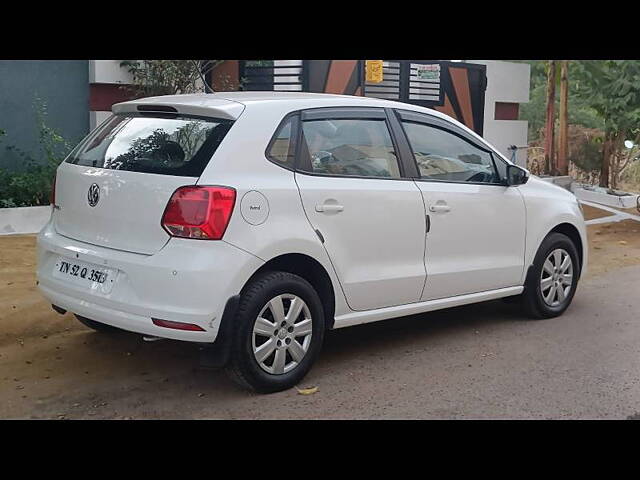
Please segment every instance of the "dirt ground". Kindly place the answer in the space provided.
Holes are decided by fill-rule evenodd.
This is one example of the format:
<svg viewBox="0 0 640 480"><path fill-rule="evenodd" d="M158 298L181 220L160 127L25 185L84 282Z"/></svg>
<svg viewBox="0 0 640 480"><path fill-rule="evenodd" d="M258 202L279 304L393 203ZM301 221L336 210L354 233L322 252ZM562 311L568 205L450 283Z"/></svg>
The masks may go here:
<svg viewBox="0 0 640 480"><path fill-rule="evenodd" d="M640 264L640 222L632 220L624 220L624 221L592 225L587 226L589 241L589 261L588 276L602 273L625 266ZM611 216L611 212L587 205L583 205L584 218L588 220ZM639 213L634 209L619 209L628 213Z"/></svg>
<svg viewBox="0 0 640 480"><path fill-rule="evenodd" d="M624 220L619 222L593 225L587 226L589 241L589 263L587 277L604 273L621 267L640 264L640 222L633 220Z"/></svg>
<svg viewBox="0 0 640 480"><path fill-rule="evenodd" d="M0 304L6 307L0 310L0 418L101 418L118 419L141 418L453 418L501 418L493 411L484 411L483 403L473 404L473 391L464 405L456 403L461 387L440 374L425 380L430 371L421 362L438 365L446 371L460 369L461 381L480 382L478 389L494 384L508 367L470 377L471 367L486 364L512 341L525 342L513 347L513 355L535 356L532 345L541 340L543 322L514 322L512 306L496 302L429 314L430 322L420 321L418 316L332 332L327 338L326 352L303 386L320 385L319 393L301 397L293 390L264 397L239 390L220 372L198 368L198 349L187 343L167 341L144 343L140 336L126 333L109 335L95 333L77 322L71 314L57 315L35 287L35 236L0 236ZM604 300L592 308L586 303L606 294L602 287L608 285L612 270L623 270L628 277L640 280L640 269L622 268L640 264L640 222L627 220L616 223L589 226L590 263L585 285L568 313L567 326L579 321L571 316L598 316ZM521 411L508 408L514 392L490 390L503 400L499 411L511 418L521 418ZM575 410L545 410L544 402L524 417L540 418L538 407L557 419L577 414ZM478 344L475 335L485 328L492 332L494 343ZM585 404L582 416L607 417ZM564 348L553 338L545 339L541 348ZM633 296L633 281L629 291L619 290L622 304ZM551 367L541 373L541 382L556 382L546 375ZM590 207L584 209L591 219L601 214ZM627 326L617 313L608 317ZM622 305L633 313L636 304ZM630 342L634 334L627 332L624 338ZM508 340L497 341L501 331ZM522 384L523 393L532 388ZM625 380L637 384L635 377ZM406 374L396 374L408 367Z"/></svg>
<svg viewBox="0 0 640 480"><path fill-rule="evenodd" d="M589 205L583 204L583 210L585 219L588 220L604 217L613 215L612 213L606 210L601 209L593 207ZM621 212L628 213L632 215L640 215L640 211L634 207L632 208L614 208Z"/></svg>
<svg viewBox="0 0 640 480"><path fill-rule="evenodd" d="M619 209L620 211L628 213L634 215L640 215L640 209L639 211L637 207L634 207L630 208L623 208Z"/></svg>
<svg viewBox="0 0 640 480"><path fill-rule="evenodd" d="M589 220L613 215L611 212L590 206L591 205L583 205L583 212L585 220Z"/></svg>

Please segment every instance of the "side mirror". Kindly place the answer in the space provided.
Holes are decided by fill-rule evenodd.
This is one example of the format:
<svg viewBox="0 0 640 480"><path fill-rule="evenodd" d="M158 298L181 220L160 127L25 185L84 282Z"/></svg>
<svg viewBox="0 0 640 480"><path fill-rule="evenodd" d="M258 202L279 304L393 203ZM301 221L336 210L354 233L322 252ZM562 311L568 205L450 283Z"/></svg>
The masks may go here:
<svg viewBox="0 0 640 480"><path fill-rule="evenodd" d="M515 165L507 165L507 185L512 186L525 184L529 180L529 175L528 171L522 168Z"/></svg>

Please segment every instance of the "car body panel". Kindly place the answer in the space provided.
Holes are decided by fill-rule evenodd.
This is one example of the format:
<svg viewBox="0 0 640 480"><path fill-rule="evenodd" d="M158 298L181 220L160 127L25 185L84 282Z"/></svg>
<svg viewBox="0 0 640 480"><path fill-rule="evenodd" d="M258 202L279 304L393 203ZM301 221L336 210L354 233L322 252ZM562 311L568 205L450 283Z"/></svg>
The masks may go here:
<svg viewBox="0 0 640 480"><path fill-rule="evenodd" d="M240 292L252 275L269 261L290 253L307 255L323 266L331 281L335 298L335 328L508 296L521 293L527 271L543 238L559 224L569 223L577 229L583 242L583 275L587 262L586 229L578 204L572 194L533 177L526 184L512 187L486 187L502 193L509 206L504 208L472 203L484 190L473 185L441 186L461 198L450 201L473 217L503 211L504 218L495 218L495 224L477 219L451 229L459 234L442 258L429 258L429 246L446 248L446 237L437 238L434 229L447 230L444 220L431 217L431 237L425 237L424 205L437 201L434 187L409 179L397 181L414 186L422 220L413 212L417 224L397 235L420 235L417 239L385 237L380 255L406 241L414 248L426 249L426 284L422 296L415 293L421 270L400 261L397 275L415 278L402 297L396 293L389 295L404 304L390 306L374 298L385 289L365 285L373 270L374 264L363 266L370 269L360 287L347 275L345 286L360 288L353 306L348 304L338 274L342 265L335 265L315 230L319 225L305 210L296 179L308 177L274 164L266 158L265 151L280 122L289 113L305 109L325 107L380 107L412 110L443 119L478 139L506 163L511 163L474 132L444 114L426 108L379 99L320 94L263 92L221 92L213 94L183 95L143 99L114 106L114 111L137 111L139 105L174 106L180 113L236 120L198 179L164 176L160 180L131 172L84 168L62 164L58 173L69 178L59 183L56 195L61 201L62 217L55 213L38 237L38 278L41 291L53 303L72 312L128 330L144 334L190 341L214 342L226 301ZM160 217L173 188L188 184L229 186L237 190L236 203L222 241L171 238L161 229ZM109 294L78 288L51 275L59 255L113 268L120 272L117 283ZM113 215L113 222L121 215L120 232L109 232L87 214L77 214L85 208L89 177L95 178L107 194L124 193L104 215ZM151 317L197 324L206 330L198 333L153 326ZM465 245L464 235L470 245L479 241L488 257L482 261L464 256L455 261L455 253ZM372 227L353 216L345 238L358 234L357 229ZM78 220L95 232L83 237L73 226L74 209ZM135 229L133 214L147 209L154 212ZM243 208L267 207L266 215L251 217ZM474 263L485 272L475 277L468 273ZM447 278L446 268L458 270L457 279ZM524 248L521 237L513 233L519 228L524 228ZM136 187L145 193L143 199L133 196ZM362 259L356 253L353 259L370 260L373 248ZM522 252L521 264L516 264L517 252ZM350 261L343 251L339 262ZM429 289L430 262L433 288ZM487 290L471 293L478 285ZM444 280L436 289L437 276ZM128 247L122 240L130 236ZM490 226L494 231L481 231Z"/></svg>
<svg viewBox="0 0 640 480"><path fill-rule="evenodd" d="M38 235L38 260L37 277L40 290L54 304L67 310L121 328L157 336L191 341L214 342L226 301L239 292L247 278L264 263L261 259L223 241L202 241L173 238L154 255L143 255L98 246L67 238L57 233L50 221ZM55 264L60 257L70 261L77 260L117 271L114 287L107 294L91 288L78 286L53 275ZM150 322L154 318L195 324L203 328L204 332L193 332L157 327ZM127 329L127 318L133 323ZM91 316L95 306L97 316Z"/></svg>
<svg viewBox="0 0 640 480"><path fill-rule="evenodd" d="M296 185L293 171L278 166L265 158L265 151L277 127L290 108L284 105L266 105L259 103L252 106L256 111L240 117L228 133L198 180L198 184L205 185L209 184L232 186L236 189L236 205L225 234L224 240L258 257L266 262L286 254L301 254L309 256L321 264L331 279L334 293L336 315L350 311L334 269L320 239L308 223ZM253 225L244 218L242 212L243 199L251 192L257 192L264 196L267 216L261 224Z"/></svg>
<svg viewBox="0 0 640 480"><path fill-rule="evenodd" d="M312 227L319 230L325 239L324 245L331 259L344 290L347 301L351 308L359 311L417 302L422 294L426 274L424 264L424 235L426 226L425 213L420 192L413 181L318 176L296 173L296 177L306 214ZM317 211L320 206L337 204L344 210L336 212Z"/></svg>
<svg viewBox="0 0 640 480"><path fill-rule="evenodd" d="M523 292L524 288L520 286L505 288L473 293L464 295L458 295L440 299L436 299L396 306L377 309L364 312L352 312L335 317L335 328L339 328L374 322L399 317L418 314L465 305L487 301L517 295Z"/></svg>
<svg viewBox="0 0 640 480"><path fill-rule="evenodd" d="M63 162L58 169L56 192L56 205L53 216L55 228L62 235L88 243L115 249L150 255L158 251L166 244L170 237L161 225L162 215L171 196L178 187L195 184L196 178L161 175L88 167ZM92 206L88 200L88 193L91 185L97 185L99 193L98 202Z"/></svg>
<svg viewBox="0 0 640 480"><path fill-rule="evenodd" d="M521 195L516 188L497 185L487 185L425 181L416 181L424 197L424 202L430 216L430 230L426 237L425 262L427 270L427 280L421 300L430 300L521 285L525 247L525 233L526 217L524 203ZM430 211L433 206L447 206L448 211Z"/></svg>
<svg viewBox="0 0 640 480"><path fill-rule="evenodd" d="M526 250L524 262L525 268L522 279L523 284L526 277L526 270L533 262L539 246L544 238L557 226L565 223L573 226L578 232L582 243L581 247L582 253L581 278L588 269L588 243L586 226L584 222L584 218L577 199L574 194L556 185L544 181L537 177L532 175L527 183L516 187L522 194L525 204L527 215L526 244Z"/></svg>

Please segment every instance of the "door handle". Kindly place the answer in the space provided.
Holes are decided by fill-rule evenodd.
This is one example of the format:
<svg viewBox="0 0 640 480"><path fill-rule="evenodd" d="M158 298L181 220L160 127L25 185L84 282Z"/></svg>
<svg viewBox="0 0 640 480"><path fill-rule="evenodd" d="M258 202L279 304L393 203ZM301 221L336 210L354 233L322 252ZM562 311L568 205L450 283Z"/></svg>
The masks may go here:
<svg viewBox="0 0 640 480"><path fill-rule="evenodd" d="M439 212L443 213L448 212L452 209L446 204L437 204L429 206L429 210L432 212Z"/></svg>
<svg viewBox="0 0 640 480"><path fill-rule="evenodd" d="M336 212L341 212L345 209L342 205L332 204L319 204L315 206L316 213L317 212L325 213Z"/></svg>

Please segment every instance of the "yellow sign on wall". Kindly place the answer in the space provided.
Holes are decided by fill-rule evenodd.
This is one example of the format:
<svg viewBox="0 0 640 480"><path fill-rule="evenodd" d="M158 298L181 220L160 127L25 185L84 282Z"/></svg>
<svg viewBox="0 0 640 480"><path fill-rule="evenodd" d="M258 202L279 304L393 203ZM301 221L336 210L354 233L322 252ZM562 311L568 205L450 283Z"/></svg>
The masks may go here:
<svg viewBox="0 0 640 480"><path fill-rule="evenodd" d="M365 74L366 82L371 83L381 83L383 80L383 60L365 60Z"/></svg>

